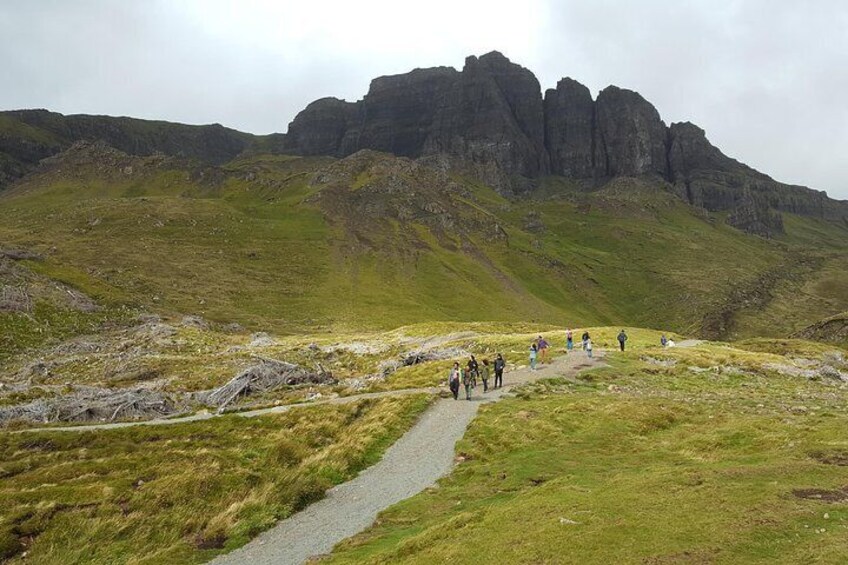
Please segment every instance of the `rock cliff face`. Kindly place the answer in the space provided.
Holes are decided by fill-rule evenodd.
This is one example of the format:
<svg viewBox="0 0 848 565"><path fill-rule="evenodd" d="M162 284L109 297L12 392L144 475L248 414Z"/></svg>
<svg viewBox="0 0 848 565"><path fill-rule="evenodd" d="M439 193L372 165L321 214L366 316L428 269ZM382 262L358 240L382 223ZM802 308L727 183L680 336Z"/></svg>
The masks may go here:
<svg viewBox="0 0 848 565"><path fill-rule="evenodd" d="M285 149L295 151L303 155L324 155L339 156L346 133L356 122L358 114L358 105L334 98L325 98L314 101L310 104L298 115L298 119L291 124L285 139Z"/></svg>
<svg viewBox="0 0 848 565"><path fill-rule="evenodd" d="M448 155L468 164L494 167L507 178L535 178L549 171L545 139L544 111L539 83L531 72L511 62L500 53L494 52L483 56L467 58L463 70L459 72L452 68L417 69L407 74L380 77L372 81L368 93L361 101L350 103L334 99L322 99L311 104L295 118L289 127L285 147L292 152L311 155L320 154L346 156L363 149L378 150L409 157Z"/></svg>
<svg viewBox="0 0 848 565"><path fill-rule="evenodd" d="M564 176L598 186L618 176L649 176L671 184L678 195L691 204L712 211L730 211L728 222L743 230L767 236L782 232L782 211L848 222L848 203L831 200L823 192L783 184L728 157L710 143L701 129L691 123L677 123L667 127L654 107L636 92L609 85L593 101L589 88L567 77L543 95L535 75L495 51L484 56L467 58L462 71L441 67L374 79L365 98L355 104L332 99L318 100L300 113L290 125L284 148L291 153L345 156L366 148L414 158L439 156L454 165L471 171L506 193L533 189L533 180L548 174Z"/></svg>
<svg viewBox="0 0 848 565"><path fill-rule="evenodd" d="M596 102L596 127L594 131L595 147L595 160L607 177L648 174L653 173L665 176L667 172L667 159L666 155L667 129L655 108L637 93L632 91L610 86L600 92Z"/></svg>
<svg viewBox="0 0 848 565"><path fill-rule="evenodd" d="M551 170L553 174L574 178L592 178L598 173L594 156L594 139L595 105L590 92L587 87L570 78L562 78L554 89L546 91L544 104L545 122L545 139L550 158Z"/></svg>
<svg viewBox="0 0 848 565"><path fill-rule="evenodd" d="M669 173L668 180L674 184L679 194L691 204L713 211L731 211L727 221L736 227L752 233L769 236L782 232L782 218L776 212L786 212L817 217L829 220L844 221L848 218L848 202L829 199L826 193L799 186L785 185L725 155L708 141L703 130L689 122L672 124L669 130Z"/></svg>

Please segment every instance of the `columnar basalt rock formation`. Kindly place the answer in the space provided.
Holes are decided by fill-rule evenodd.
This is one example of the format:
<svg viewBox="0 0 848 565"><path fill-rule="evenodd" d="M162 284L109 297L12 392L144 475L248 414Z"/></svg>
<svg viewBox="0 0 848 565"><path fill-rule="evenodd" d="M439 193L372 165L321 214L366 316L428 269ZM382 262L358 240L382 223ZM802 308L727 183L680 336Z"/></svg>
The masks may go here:
<svg viewBox="0 0 848 565"><path fill-rule="evenodd" d="M657 110L638 93L613 86L603 89L594 101L588 88L571 78L564 78L543 96L536 76L496 51L479 57L468 57L462 71L441 67L374 79L364 99L354 103L330 99L318 100L296 116L285 139L285 150L293 153L345 156L366 148L414 158L436 155L486 171L485 180L508 193L532 189L534 179L550 174L568 177L597 187L618 176L650 176L673 185L676 193L691 204L712 211L729 211L729 222L743 230L768 236L783 230L779 210L839 220L848 216L848 203L829 200L825 194L802 187L784 185L728 157L710 143L701 129L691 123L664 124Z"/></svg>
<svg viewBox="0 0 848 565"><path fill-rule="evenodd" d="M545 122L545 144L549 154L552 174L575 178L591 178L596 176L598 172L594 154L595 105L588 88L571 78L562 78L554 89L546 91L544 104ZM607 166L604 160L603 167Z"/></svg>

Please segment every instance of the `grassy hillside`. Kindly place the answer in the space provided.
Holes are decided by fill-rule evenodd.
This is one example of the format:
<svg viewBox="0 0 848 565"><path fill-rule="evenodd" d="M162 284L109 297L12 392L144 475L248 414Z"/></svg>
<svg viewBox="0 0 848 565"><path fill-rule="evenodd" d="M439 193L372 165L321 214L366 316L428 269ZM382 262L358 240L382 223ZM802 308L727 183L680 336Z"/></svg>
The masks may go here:
<svg viewBox="0 0 848 565"><path fill-rule="evenodd" d="M385 511L370 530L341 544L328 563L477 563L485 561L519 563L841 563L848 559L845 537L848 495L844 467L848 462L848 449L843 432L848 422L844 407L848 373L844 349L805 342L757 340L734 346L708 343L693 349L648 349L607 358L610 366L572 379L559 378L526 387L515 399L484 407L457 448L461 463L436 487Z"/></svg>
<svg viewBox="0 0 848 565"><path fill-rule="evenodd" d="M848 294L841 278L848 230L834 224L793 217L784 241L770 241L746 235L694 210L654 182L620 178L597 192L585 193L566 185L543 188L536 197L507 200L485 186L389 156L366 152L341 160L263 155L244 156L219 169L172 158L128 156L102 146L74 148L0 197L0 241L4 247L22 247L42 253L44 260L28 262L27 268L96 298L104 307L131 307L166 313L193 313L221 322L238 322L250 328L281 332L323 329L382 329L426 321L504 320L577 325L622 323L700 333L710 316L739 310L750 286L756 294L766 284L769 297L723 332L752 336L768 325L778 335L814 322L826 309L848 309ZM782 277L798 252L813 259L802 276L815 288L801 298Z"/></svg>

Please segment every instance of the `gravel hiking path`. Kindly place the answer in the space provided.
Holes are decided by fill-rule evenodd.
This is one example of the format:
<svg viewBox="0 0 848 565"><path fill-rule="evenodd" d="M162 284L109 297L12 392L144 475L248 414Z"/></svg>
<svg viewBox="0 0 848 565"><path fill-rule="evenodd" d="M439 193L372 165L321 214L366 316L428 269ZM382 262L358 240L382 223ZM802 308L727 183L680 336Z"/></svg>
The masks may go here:
<svg viewBox="0 0 848 565"><path fill-rule="evenodd" d="M543 378L561 375L574 375L582 370L602 365L602 353L591 360L581 352L575 352L565 357L560 357L532 372L529 368L520 368L504 375L505 387L483 394L480 382L470 401L463 399L463 389L457 402L450 398L437 401L408 432L386 451L381 461L365 470L352 480L330 489L324 498L259 535L246 545L211 561L215 565L234 565L248 563L252 565L269 565L300 564L312 557L330 552L337 543L369 527L381 511L435 484L437 480L450 472L455 460L455 444L462 437L481 404L500 400L513 387Z"/></svg>

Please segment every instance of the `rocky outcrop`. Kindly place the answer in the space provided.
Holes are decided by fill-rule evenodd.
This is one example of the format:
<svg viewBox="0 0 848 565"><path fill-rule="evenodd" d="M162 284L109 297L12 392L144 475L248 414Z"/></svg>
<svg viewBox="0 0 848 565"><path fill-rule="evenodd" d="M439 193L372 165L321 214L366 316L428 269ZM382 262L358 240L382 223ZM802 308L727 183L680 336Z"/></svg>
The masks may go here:
<svg viewBox="0 0 848 565"><path fill-rule="evenodd" d="M535 179L548 174L560 175L596 186L620 176L649 176L672 183L676 193L690 204L711 211L728 211L730 224L755 234L772 235L782 230L782 220L776 211L809 215L848 223L848 203L830 200L825 194L802 187L784 185L727 156L710 143L701 129L687 121L666 127L657 110L638 93L613 86L603 89L594 101L587 87L570 78L564 78L542 98L539 83L533 74L496 51L479 57L468 57L462 71L441 67L374 79L365 98L355 104L327 98L310 105L290 124L285 151L307 155L321 154L345 156L366 148L416 158L467 172L508 193L532 189Z"/></svg>
<svg viewBox="0 0 848 565"><path fill-rule="evenodd" d="M441 67L432 69L418 69L406 74L381 77L372 81L369 91L361 103L359 120L341 148L341 153L350 154L362 148L368 148L408 157L415 157L425 153L425 147L434 130L434 124L448 102L460 74L454 68Z"/></svg>
<svg viewBox="0 0 848 565"><path fill-rule="evenodd" d="M607 177L649 174L655 173L665 177L667 172L667 130L656 109L639 94L629 90L610 86L600 92L596 102L596 127L594 131L595 162L599 164L600 168Z"/></svg>
<svg viewBox="0 0 848 565"><path fill-rule="evenodd" d="M284 141L284 150L296 152L302 155L322 155L339 156L344 138L357 119L359 108L358 104L351 103L335 98L329 97L314 101L305 108L290 125Z"/></svg>
<svg viewBox="0 0 848 565"><path fill-rule="evenodd" d="M323 99L311 104L290 123L285 145L293 152L306 155L323 154L345 157L365 148L410 157L445 155L455 159L455 163L471 165L477 171L488 171L486 180L498 186L514 188L523 179L531 179L547 173L549 169L545 138L544 110L539 82L530 71L511 62L497 51L483 56L467 58L462 72L446 67L418 69L406 74L381 77L373 80L366 96L359 102L349 103L333 99Z"/></svg>
<svg viewBox="0 0 848 565"><path fill-rule="evenodd" d="M746 189L742 191L742 196L738 199L727 218L727 223L732 226L745 232L769 238L783 232L783 223L782 216L770 207L765 199Z"/></svg>
<svg viewBox="0 0 848 565"><path fill-rule="evenodd" d="M596 175L593 144L595 111L595 105L590 92L587 87L570 78L564 78L558 82L556 89L550 89L546 92L544 101L545 123L545 144L549 154L551 170L552 174L575 178L590 178Z"/></svg>
<svg viewBox="0 0 848 565"><path fill-rule="evenodd" d="M708 141L702 129L689 122L672 124L669 129L668 180L674 184L679 194L691 204L712 211L732 211L727 222L745 231L762 235L773 235L783 231L781 217L776 211L811 216L848 223L848 203L827 198L826 193L799 186L785 185L725 155Z"/></svg>
<svg viewBox="0 0 848 565"><path fill-rule="evenodd" d="M500 186L515 186L515 177L534 178L547 172L547 161L544 149L544 116L539 83L529 71L510 62L499 53L495 52L479 58L468 57L462 72L439 110L424 149L425 154L447 153L471 164L490 166L505 175L505 179L486 179Z"/></svg>
<svg viewBox="0 0 848 565"><path fill-rule="evenodd" d="M827 318L809 326L793 334L791 337L837 344L843 346L848 346L848 311L840 314Z"/></svg>

